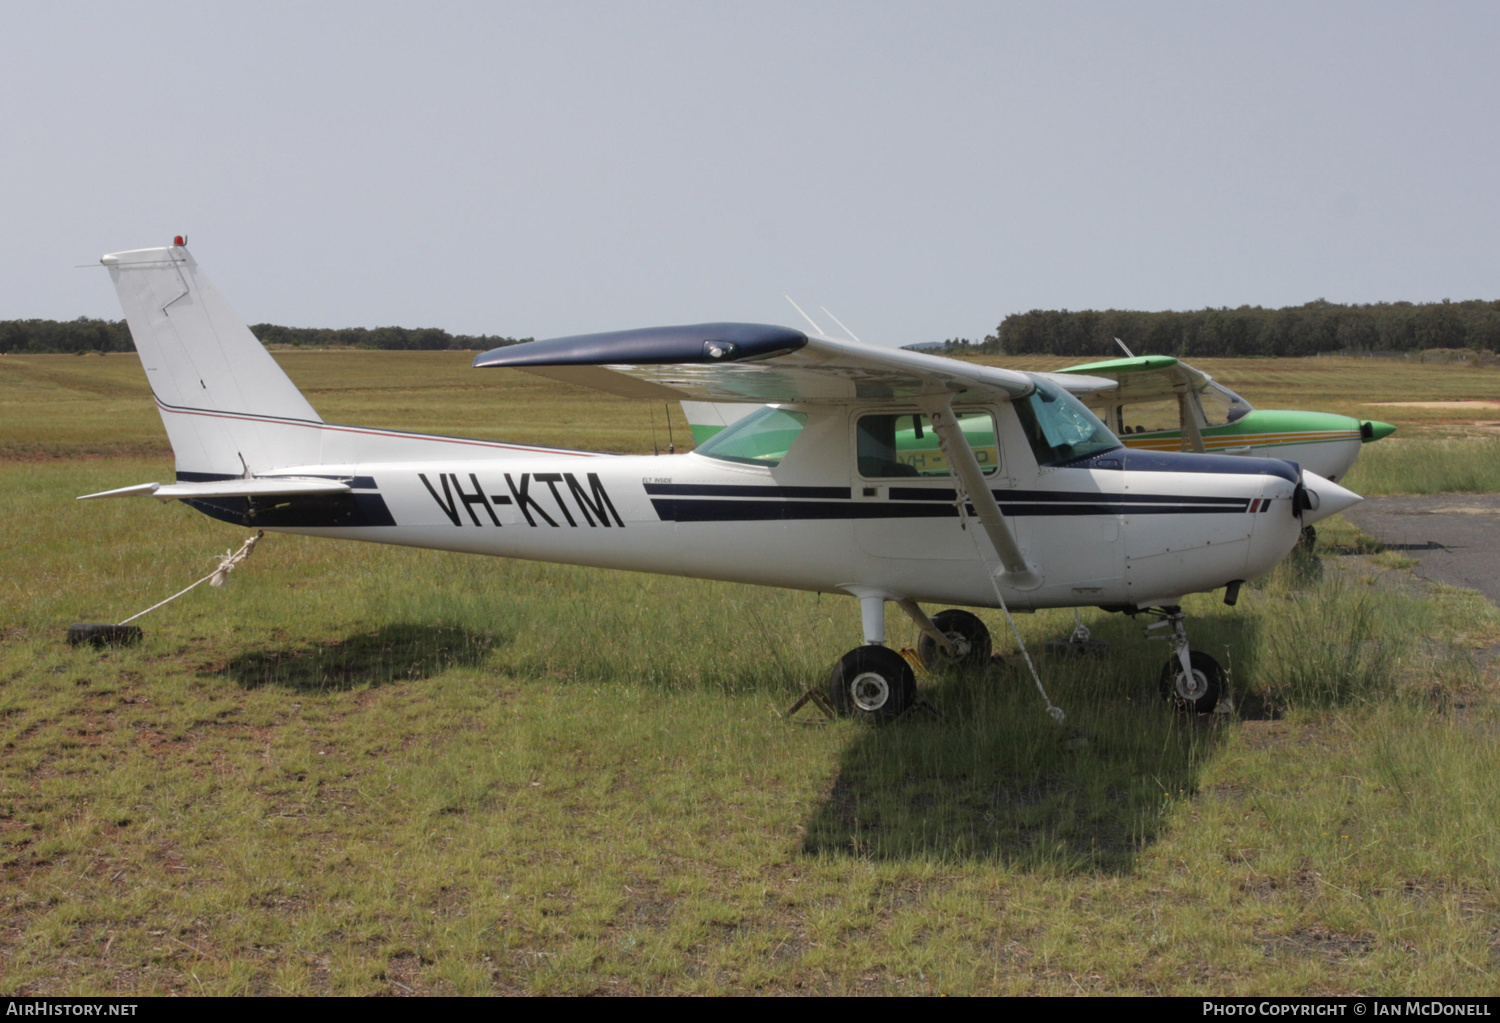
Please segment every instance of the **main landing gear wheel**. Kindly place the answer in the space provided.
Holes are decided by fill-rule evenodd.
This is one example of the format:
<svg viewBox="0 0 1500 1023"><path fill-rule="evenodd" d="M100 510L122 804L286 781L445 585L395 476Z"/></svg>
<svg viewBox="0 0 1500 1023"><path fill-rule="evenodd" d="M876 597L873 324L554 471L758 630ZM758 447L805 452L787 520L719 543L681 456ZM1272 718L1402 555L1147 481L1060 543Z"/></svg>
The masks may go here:
<svg viewBox="0 0 1500 1023"><path fill-rule="evenodd" d="M990 663L992 644L988 629L980 619L972 613L957 609L947 609L932 616L932 622L940 632L944 634L955 647L954 652L945 651L934 639L924 633L919 639L917 650L921 662L928 670L936 673L949 670L968 671L981 670Z"/></svg>
<svg viewBox="0 0 1500 1023"><path fill-rule="evenodd" d="M885 722L899 717L916 702L916 685L911 667L899 653L880 645L866 645L846 653L834 667L829 677L829 694L834 707L842 714L852 715L871 722Z"/></svg>
<svg viewBox="0 0 1500 1023"><path fill-rule="evenodd" d="M1170 657L1164 666L1160 678L1160 686L1163 697L1185 713L1209 714L1214 711L1224 691L1226 674L1216 660L1204 652L1193 649L1190 653L1191 677L1184 676L1180 660L1177 656Z"/></svg>

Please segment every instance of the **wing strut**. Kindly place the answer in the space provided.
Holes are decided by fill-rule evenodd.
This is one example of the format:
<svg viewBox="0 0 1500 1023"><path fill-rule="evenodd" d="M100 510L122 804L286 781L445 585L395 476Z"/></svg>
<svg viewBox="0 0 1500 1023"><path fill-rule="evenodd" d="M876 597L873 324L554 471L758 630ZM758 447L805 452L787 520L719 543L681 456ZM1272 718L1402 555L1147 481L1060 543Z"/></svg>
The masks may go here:
<svg viewBox="0 0 1500 1023"><path fill-rule="evenodd" d="M1026 561L984 476L976 457L952 411L950 394L923 397L922 403L938 436L940 446L947 464L956 472L956 482L960 483L958 500L972 503L983 527L1000 558L1008 585L1024 590L1034 589L1042 583L1041 573Z"/></svg>
<svg viewBox="0 0 1500 1023"><path fill-rule="evenodd" d="M1203 454L1206 449L1193 409L1194 397L1191 382L1185 380L1177 383L1180 415L1181 432L1184 440L1183 449Z"/></svg>

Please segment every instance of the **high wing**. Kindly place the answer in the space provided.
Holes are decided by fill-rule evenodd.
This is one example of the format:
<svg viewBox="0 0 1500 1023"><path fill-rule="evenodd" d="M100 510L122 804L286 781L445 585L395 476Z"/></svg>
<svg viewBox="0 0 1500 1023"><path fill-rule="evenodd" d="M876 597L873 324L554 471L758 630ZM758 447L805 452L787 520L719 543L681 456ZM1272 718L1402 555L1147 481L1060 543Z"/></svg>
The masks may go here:
<svg viewBox="0 0 1500 1023"><path fill-rule="evenodd" d="M904 350L882 348L777 326L735 323L711 323L602 333L528 342L484 352L474 360L474 367L509 367L626 396L710 402L833 404L870 401L910 400L925 395L944 394L968 400L1012 400L1032 393L1035 375ZM1057 378L1060 385L1078 394L1115 386L1113 380L1077 376Z"/></svg>
<svg viewBox="0 0 1500 1023"><path fill-rule="evenodd" d="M1123 406L1174 399L1178 404L1180 428L1184 449L1204 454L1206 447L1195 410L1199 403L1198 394L1211 383L1211 377L1171 356L1141 356L1090 363L1064 369L1061 374L1085 374L1105 376L1117 381L1119 389L1109 395L1109 402Z"/></svg>
<svg viewBox="0 0 1500 1023"><path fill-rule="evenodd" d="M1110 378L1118 383L1118 390L1109 397L1122 403L1136 403L1171 399L1186 389L1197 391L1207 385L1212 379L1209 375L1170 356L1142 356L1082 364L1057 371L1062 375L1087 375Z"/></svg>

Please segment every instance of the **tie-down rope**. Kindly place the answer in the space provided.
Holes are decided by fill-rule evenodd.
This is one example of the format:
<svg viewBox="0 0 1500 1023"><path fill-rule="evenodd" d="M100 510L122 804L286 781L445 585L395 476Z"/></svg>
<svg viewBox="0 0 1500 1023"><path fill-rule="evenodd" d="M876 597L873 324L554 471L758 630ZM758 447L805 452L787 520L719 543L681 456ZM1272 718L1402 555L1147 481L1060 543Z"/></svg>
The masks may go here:
<svg viewBox="0 0 1500 1023"><path fill-rule="evenodd" d="M227 551L214 571L175 594L118 624L123 625L133 621L185 594L206 581L216 588L224 586L231 572L250 555L258 542L264 535L264 531L258 531L255 535L247 539L238 551Z"/></svg>

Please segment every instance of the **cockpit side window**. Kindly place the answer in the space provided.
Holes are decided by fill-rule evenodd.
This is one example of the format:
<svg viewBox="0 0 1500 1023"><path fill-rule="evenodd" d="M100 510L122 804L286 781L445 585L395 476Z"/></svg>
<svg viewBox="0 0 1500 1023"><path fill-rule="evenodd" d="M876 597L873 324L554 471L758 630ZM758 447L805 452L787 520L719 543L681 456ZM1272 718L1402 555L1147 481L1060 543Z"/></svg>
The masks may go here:
<svg viewBox="0 0 1500 1023"><path fill-rule="evenodd" d="M872 479L906 477L936 478L950 476L951 472L929 418L921 413L881 414L861 415L857 422L857 455L859 476ZM987 412L956 412L955 417L984 474L993 474L1000 466L993 418Z"/></svg>
<svg viewBox="0 0 1500 1023"><path fill-rule="evenodd" d="M1119 421L1121 435L1179 430L1181 426L1181 412L1178 399L1174 398L1147 402L1134 402L1123 405L1120 410Z"/></svg>

